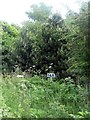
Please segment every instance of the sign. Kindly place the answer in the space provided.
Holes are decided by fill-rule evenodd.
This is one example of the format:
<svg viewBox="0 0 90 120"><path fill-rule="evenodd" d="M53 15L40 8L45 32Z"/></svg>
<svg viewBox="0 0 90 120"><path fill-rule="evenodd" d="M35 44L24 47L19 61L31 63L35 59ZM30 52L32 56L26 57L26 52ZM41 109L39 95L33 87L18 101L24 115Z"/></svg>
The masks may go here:
<svg viewBox="0 0 90 120"><path fill-rule="evenodd" d="M55 73L47 73L47 77L50 78L54 78L55 77Z"/></svg>

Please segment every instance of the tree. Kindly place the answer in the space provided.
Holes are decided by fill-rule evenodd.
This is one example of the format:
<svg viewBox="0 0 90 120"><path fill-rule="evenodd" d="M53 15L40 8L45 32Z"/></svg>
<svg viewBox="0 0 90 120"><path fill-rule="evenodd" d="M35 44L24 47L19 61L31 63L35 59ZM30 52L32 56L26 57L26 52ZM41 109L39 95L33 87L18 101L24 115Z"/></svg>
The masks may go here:
<svg viewBox="0 0 90 120"><path fill-rule="evenodd" d="M33 68L32 66L36 64L34 58L35 60L35 56L39 53L39 45L41 45L42 41L42 25L46 22L49 17L51 13L51 7L46 6L46 5L42 3L39 5L32 5L32 11L28 12L27 11L28 16L30 19L31 20L24 23L23 22L23 26L21 32L20 39L17 43L17 50L16 48L17 57L19 65L23 71L27 69ZM38 57L37 60L38 62Z"/></svg>
<svg viewBox="0 0 90 120"><path fill-rule="evenodd" d="M68 31L61 16L62 15L56 14L50 16L50 7L48 9L48 7L44 5L45 10L42 7L43 4L39 4L37 12L36 9L37 7L33 7L32 13L30 12L28 12L29 17L31 21L25 22L23 25L22 31L21 32L20 43L18 43L19 47L17 45L17 52L15 53L18 53L18 62L20 66L23 70L28 69L32 69L37 73L45 74L48 72L52 71L56 73L59 78L65 78L67 75L66 71L68 67L67 62L68 57L67 54L68 50L67 41L67 37ZM46 18L45 16L44 12L46 12ZM49 12L46 11L48 11L49 9ZM52 67L51 69L49 68ZM33 67L34 65L34 69Z"/></svg>
<svg viewBox="0 0 90 120"><path fill-rule="evenodd" d="M39 44L39 51L37 55L37 52L34 60L36 64L37 62L36 67L37 72L38 70L41 71L41 74L46 74L47 72L51 72L51 71L56 73L59 78L65 78L67 75L66 71L68 67L67 62L68 57L67 54L68 49L67 44L67 35L68 31L65 26L64 23L64 22L60 15L56 14L54 14L48 21L47 23L42 25L42 37L41 35L42 42L39 42L42 44Z"/></svg>
<svg viewBox="0 0 90 120"><path fill-rule="evenodd" d="M29 19L35 21L39 21L43 23L46 22L47 18L48 20L49 15L53 14L51 12L51 7L49 6L47 6L43 3L41 3L38 5L35 4L31 6L31 11L30 12L26 12L27 16L28 14Z"/></svg>
<svg viewBox="0 0 90 120"><path fill-rule="evenodd" d="M15 43L19 35L19 29L21 29L17 26L13 25L9 25L8 23L0 21L2 22L0 22L2 33L2 38L1 36L2 46L2 73L7 72L5 71L12 72L10 71L14 70L14 66L16 61L16 57L14 53L15 47Z"/></svg>
<svg viewBox="0 0 90 120"><path fill-rule="evenodd" d="M69 14L68 12L65 22L66 20L66 24L69 29L70 33L69 31L69 38L68 45L70 49L69 56L70 57L68 61L69 63L69 67L68 71L74 76L79 83L84 85L86 82L85 83L86 77L86 68L88 65L87 61L86 60L86 41L87 25L87 19L88 21L87 16L87 3L83 3L81 7L80 12L78 14L71 11L69 11Z"/></svg>

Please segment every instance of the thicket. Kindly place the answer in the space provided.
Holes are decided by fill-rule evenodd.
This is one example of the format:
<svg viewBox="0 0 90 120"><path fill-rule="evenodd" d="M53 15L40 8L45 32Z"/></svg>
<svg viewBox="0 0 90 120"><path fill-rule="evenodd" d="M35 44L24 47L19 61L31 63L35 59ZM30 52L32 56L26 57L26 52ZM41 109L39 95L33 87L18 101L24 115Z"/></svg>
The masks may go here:
<svg viewBox="0 0 90 120"><path fill-rule="evenodd" d="M67 83L67 85L64 83L60 84L59 82L55 82L48 80L43 79L38 76L33 76L35 77L24 79L26 78L15 78L17 77L9 78L4 78L2 81L2 103L1 107L2 111L2 114L0 114L0 117L5 118L70 118L74 119L79 118L89 118L90 116L90 114L87 109L88 109L87 100L87 93L86 89L79 86L79 84L76 88L75 86L70 79Z"/></svg>
<svg viewBox="0 0 90 120"><path fill-rule="evenodd" d="M38 5L32 5L31 10L26 13L30 20L23 23L22 27L12 24L11 25L3 21L0 21L0 50L3 52L0 54L0 58L2 58L2 62L1 71L4 77L9 75L13 76L16 74L23 74L28 76L27 78L35 75L42 76L42 78L29 78L31 81L27 80L29 86L29 84L34 87L28 89L26 84L26 90L22 89L23 88L18 88L19 80L18 78L2 78L4 79L2 83L3 89L3 104L8 106L11 110L12 116L18 117L23 115L31 117L33 116L40 117L45 117L46 114L49 117L55 117L53 116L64 117L62 116L70 117L70 113L72 117L77 117L78 113L82 114L81 116L88 114L87 106L89 105L89 101L90 80L88 80L88 73L89 63L87 60L87 55L89 56L88 38L89 31L88 33L88 28L89 24L88 21L90 16L88 10L90 4L87 2L82 4L79 13L75 13L74 11L69 10L64 20L59 13L52 14L52 8L42 3ZM55 80L51 83L46 80L46 74L50 72L55 72L56 76ZM50 83L50 89L42 85L40 91L38 87L37 82L41 84L44 82L45 86L48 86ZM26 97L25 100L27 101L22 101L23 107L30 106L24 109L20 102L19 104L18 97L21 101L24 97L24 93ZM86 95L86 89L87 87L88 95L87 101L84 97L83 99L84 91ZM36 91L35 96L33 96L33 92L31 93L32 97L28 96L27 93L30 95L30 91ZM39 99L40 104L36 106L36 99ZM40 97L45 97L46 93L48 98L42 98L40 102ZM52 111L47 111L49 106ZM43 99L47 101L47 103L43 103ZM16 106L14 105L13 101L16 98L15 102ZM69 82L66 81L67 78L70 78ZM13 94L11 99L9 100L10 95ZM55 109L59 112L54 113ZM50 99L49 96L48 89L50 92ZM71 84L70 81L74 82L74 84ZM35 82L35 86L31 82ZM38 111L40 106L41 106L39 113ZM32 113L31 116L29 116L29 113ZM61 107L57 105L60 103ZM21 85L24 83L21 81ZM13 104L15 108L12 108ZM85 99L86 101L88 103L85 103ZM31 109L29 109L31 104ZM18 107L20 108L18 112ZM55 93L52 91L55 90ZM85 107L83 108L84 103ZM31 79L35 79L34 81ZM45 108L42 107L44 105ZM29 111L27 114L27 110ZM12 94L11 91L9 91L12 90ZM74 102L69 101L75 101ZM33 102L33 108L32 104ZM33 100L31 101L28 100ZM49 104L50 101L50 106ZM76 109L75 107L76 104Z"/></svg>
<svg viewBox="0 0 90 120"><path fill-rule="evenodd" d="M34 5L33 4L32 9L29 13L28 11L27 14L30 20L23 23L23 26L20 28L19 26L13 25L9 25L8 23L0 21L1 40L2 46L2 56L1 54L2 60L2 72L3 74L7 72L10 73L15 71L17 67L22 71L27 71L31 74L35 74L39 75L41 74L46 75L47 72L54 72L59 79L64 78L70 76L76 81L85 84L87 77L86 79L86 74L85 69L89 68L88 67L88 64L86 58L86 51L87 47L86 44L87 38L88 16L87 3L83 3L79 13L76 13L70 10L69 10L67 14L66 19L62 19L61 15L57 13L55 14L52 13L51 7L47 6L42 3L39 5Z"/></svg>

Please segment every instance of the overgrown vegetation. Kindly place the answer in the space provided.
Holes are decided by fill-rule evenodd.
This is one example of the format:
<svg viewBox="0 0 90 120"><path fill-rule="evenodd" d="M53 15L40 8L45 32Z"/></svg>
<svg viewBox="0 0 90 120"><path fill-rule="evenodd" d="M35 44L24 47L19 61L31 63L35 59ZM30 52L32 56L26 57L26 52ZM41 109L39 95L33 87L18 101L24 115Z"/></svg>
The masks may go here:
<svg viewBox="0 0 90 120"><path fill-rule="evenodd" d="M0 50L3 52L0 54L0 58L2 58L1 75L3 75L0 91L2 91L2 106L0 116L5 117L11 118L20 117L25 118L23 117L33 118L31 117L38 118L47 118L45 117L52 118L86 118L90 117L89 105L90 101L89 96L90 84L90 80L88 80L88 73L89 63L87 60L87 54L89 57L89 47L87 51L88 29L88 20L90 16L87 9L88 2L84 2L81 6L79 13L75 13L73 10L69 10L64 20L59 13L52 14L52 8L42 3L38 5L32 5L31 10L26 13L30 20L23 23L22 27L15 25L9 24L3 21L0 21L0 45L2 44L2 47L0 46ZM56 78L52 81L46 78L46 74L50 72L55 72ZM15 77L19 74L25 75L23 78L19 78Z"/></svg>
<svg viewBox="0 0 90 120"><path fill-rule="evenodd" d="M35 77L24 79L26 78L15 78L17 77L10 78L6 78L2 80L2 93L3 99L2 97L3 102L2 107L2 116L6 118L6 117L10 118L14 118L18 117L23 118L63 118L85 118L89 116L90 116L89 112L87 110L87 91L83 88L79 86L75 87L75 85L69 80L66 85L65 83L60 84L59 82L55 82L48 80L41 79L41 78L37 76L33 76Z"/></svg>

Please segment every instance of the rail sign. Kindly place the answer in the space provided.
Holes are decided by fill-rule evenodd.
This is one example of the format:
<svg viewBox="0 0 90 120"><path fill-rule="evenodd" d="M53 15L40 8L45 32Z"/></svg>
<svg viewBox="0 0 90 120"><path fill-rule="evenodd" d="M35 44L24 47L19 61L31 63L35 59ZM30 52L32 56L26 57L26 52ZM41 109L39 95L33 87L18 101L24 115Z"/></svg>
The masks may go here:
<svg viewBox="0 0 90 120"><path fill-rule="evenodd" d="M47 73L47 77L50 78L54 78L55 77L55 73Z"/></svg>

